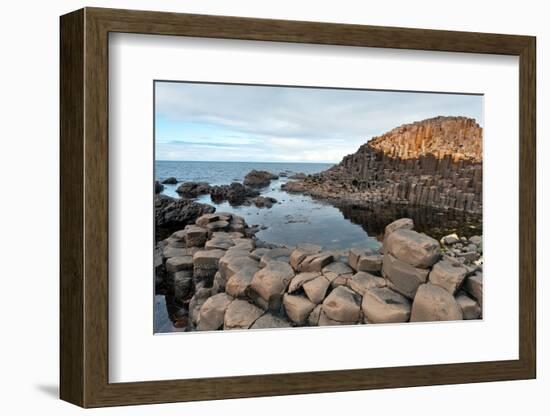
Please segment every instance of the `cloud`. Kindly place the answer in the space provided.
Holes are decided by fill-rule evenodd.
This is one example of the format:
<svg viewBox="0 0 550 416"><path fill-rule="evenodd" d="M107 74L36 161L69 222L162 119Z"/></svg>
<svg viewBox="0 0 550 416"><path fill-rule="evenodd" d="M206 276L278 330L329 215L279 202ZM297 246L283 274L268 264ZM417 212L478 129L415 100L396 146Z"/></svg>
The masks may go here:
<svg viewBox="0 0 550 416"><path fill-rule="evenodd" d="M282 161L337 162L345 155L353 152L362 144L374 136L380 135L400 125L440 115L457 115L473 117L482 125L482 96L426 93L257 86L168 82L157 82L155 110L157 159L186 160Z"/></svg>

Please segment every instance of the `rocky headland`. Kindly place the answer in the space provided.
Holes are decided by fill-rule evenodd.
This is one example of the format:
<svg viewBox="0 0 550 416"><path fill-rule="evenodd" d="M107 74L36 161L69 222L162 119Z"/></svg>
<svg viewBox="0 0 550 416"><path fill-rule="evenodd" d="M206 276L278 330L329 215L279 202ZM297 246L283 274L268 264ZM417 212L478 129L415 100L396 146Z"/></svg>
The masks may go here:
<svg viewBox="0 0 550 416"><path fill-rule="evenodd" d="M364 205L402 204L414 206L426 206L446 210L450 209L480 215L482 211L482 129L473 119L462 117L438 117L400 126L381 136L373 138L363 145L353 154L344 157L339 164L323 172L284 184L283 189L289 192L297 192L328 200Z"/></svg>
<svg viewBox="0 0 550 416"><path fill-rule="evenodd" d="M387 225L380 249L352 249L343 253L328 251L315 244L304 244L294 247L264 245L252 236L244 219L232 213L205 213L194 222L158 243L155 252L155 264L157 292L164 292L171 305L172 318L189 330L218 330L276 328L303 326L345 325L475 319L482 317L483 265L482 239L479 235L467 239L453 234L446 236L439 241L415 231L412 219L402 218Z"/></svg>

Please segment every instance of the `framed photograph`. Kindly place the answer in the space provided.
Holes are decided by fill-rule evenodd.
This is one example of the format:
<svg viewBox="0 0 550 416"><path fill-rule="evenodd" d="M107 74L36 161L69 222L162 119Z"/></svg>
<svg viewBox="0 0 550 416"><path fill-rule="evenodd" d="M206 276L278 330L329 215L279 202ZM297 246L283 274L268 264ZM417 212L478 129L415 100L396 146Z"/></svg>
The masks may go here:
<svg viewBox="0 0 550 416"><path fill-rule="evenodd" d="M61 17L61 352L61 399L85 407L156 403L536 378L535 201L535 37L91 8L84 8Z"/></svg>

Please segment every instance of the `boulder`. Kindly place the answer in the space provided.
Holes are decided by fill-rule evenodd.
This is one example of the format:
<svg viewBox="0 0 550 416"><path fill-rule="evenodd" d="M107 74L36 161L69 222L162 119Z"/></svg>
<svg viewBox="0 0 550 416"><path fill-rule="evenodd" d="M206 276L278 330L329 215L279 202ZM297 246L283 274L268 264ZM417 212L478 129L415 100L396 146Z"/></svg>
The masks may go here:
<svg viewBox="0 0 550 416"><path fill-rule="evenodd" d="M330 283L332 288L339 286L345 286L347 283L349 278L351 278L353 274L353 269L346 264L342 262L333 262L327 266L322 269L322 272L325 277Z"/></svg>
<svg viewBox="0 0 550 416"><path fill-rule="evenodd" d="M191 256L200 249L196 247L191 247L189 248L174 246L170 244L165 246L162 251L162 257L166 259L173 257L178 257Z"/></svg>
<svg viewBox="0 0 550 416"><path fill-rule="evenodd" d="M234 252L236 251L228 253L220 259L219 265L219 269L222 276L226 281L236 273L245 268L249 268L259 270L259 263L255 260L249 257L246 252Z"/></svg>
<svg viewBox="0 0 550 416"><path fill-rule="evenodd" d="M291 321L299 325L303 325L310 314L313 310L315 308L316 304L312 302L307 298L303 296L291 295L287 293L283 295L283 305L287 315Z"/></svg>
<svg viewBox="0 0 550 416"><path fill-rule="evenodd" d="M211 222L206 225L206 229L208 230L208 235L212 235L215 232L228 230L229 226L230 225L228 221L224 220L219 220L217 221Z"/></svg>
<svg viewBox="0 0 550 416"><path fill-rule="evenodd" d="M445 289L450 293L454 295L461 286L468 270L457 263L444 260L441 260L435 264L429 274L428 278L431 283L439 286Z"/></svg>
<svg viewBox="0 0 550 416"><path fill-rule="evenodd" d="M427 268L433 265L441 257L441 251L439 243L434 239L428 236L412 230L402 228L395 231L390 234L386 241L385 249L398 259L414 267Z"/></svg>
<svg viewBox="0 0 550 416"><path fill-rule="evenodd" d="M354 323L359 321L361 317L360 296L348 288L343 286L338 286L325 298L322 304L323 313L331 320L348 323Z"/></svg>
<svg viewBox="0 0 550 416"><path fill-rule="evenodd" d="M321 246L316 245L312 244L300 244L291 254L289 259L290 263L294 270L298 271L300 263L309 255L318 253L322 250Z"/></svg>
<svg viewBox="0 0 550 416"><path fill-rule="evenodd" d="M463 319L468 320L473 320L481 318L481 308L479 304L473 299L463 293L456 296L456 300L463 314Z"/></svg>
<svg viewBox="0 0 550 416"><path fill-rule="evenodd" d="M319 303L313 310L310 314L308 318L308 324L311 326L318 326L319 322L320 315L322 308L322 307Z"/></svg>
<svg viewBox="0 0 550 416"><path fill-rule="evenodd" d="M177 199L162 195L155 195L155 224L157 233L163 229L172 229L176 227L182 228L187 225L194 223L197 218L204 214L214 212L215 208L211 205L199 203L188 199Z"/></svg>
<svg viewBox="0 0 550 416"><path fill-rule="evenodd" d="M469 242L476 245L477 246L481 246L482 244L482 237L480 236L473 236L469 238Z"/></svg>
<svg viewBox="0 0 550 416"><path fill-rule="evenodd" d="M285 262L275 261L270 261L264 268L256 272L249 287L248 295L260 306L265 309L278 310L281 305L282 297L294 275L293 271L289 264Z"/></svg>
<svg viewBox="0 0 550 416"><path fill-rule="evenodd" d="M269 262L273 261L284 262L288 262L292 251L291 249L283 247L279 248L275 248L271 249L264 254L261 258L260 263L260 267L265 267Z"/></svg>
<svg viewBox="0 0 550 416"><path fill-rule="evenodd" d="M383 256L379 254L371 254L369 255L361 256L358 260L356 264L356 270L361 271L373 273L380 273L382 268Z"/></svg>
<svg viewBox="0 0 550 416"><path fill-rule="evenodd" d="M263 247L261 248L257 248L250 253L250 257L258 261L260 261L263 255L270 251L272 249Z"/></svg>
<svg viewBox="0 0 550 416"><path fill-rule="evenodd" d="M482 272L478 272L473 275L466 278L464 284L464 290L474 298L478 301L479 304L482 308L483 302L483 277Z"/></svg>
<svg viewBox="0 0 550 416"><path fill-rule="evenodd" d="M154 188L155 194L159 194L164 190L164 186L158 181L155 181Z"/></svg>
<svg viewBox="0 0 550 416"><path fill-rule="evenodd" d="M210 185L205 182L186 182L177 187L176 192L183 198L195 198L201 195L210 193Z"/></svg>
<svg viewBox="0 0 550 416"><path fill-rule="evenodd" d="M409 264L397 259L392 255L387 252L384 256L382 273L384 277L391 281L395 290L407 297L413 299L416 293L417 288L422 284L426 282L428 276L429 270L414 267Z"/></svg>
<svg viewBox="0 0 550 416"><path fill-rule="evenodd" d="M277 201L275 198L267 196L258 196L251 200L251 201L256 207L261 208L271 208Z"/></svg>
<svg viewBox="0 0 550 416"><path fill-rule="evenodd" d="M189 305L189 319L192 325L196 326L198 322L200 309L206 300L211 296L211 292L209 289L200 287L195 292L195 293L190 300Z"/></svg>
<svg viewBox="0 0 550 416"><path fill-rule="evenodd" d="M343 322L335 320L332 319L327 316L323 309L322 307L319 313L319 317L317 321L317 325L320 326L332 326L345 325L354 324L357 322Z"/></svg>
<svg viewBox="0 0 550 416"><path fill-rule="evenodd" d="M386 253L386 242L388 237L395 231L399 229L403 229L414 230L414 223L412 219L408 218L403 218L396 220L389 224L385 228L382 249L382 253Z"/></svg>
<svg viewBox="0 0 550 416"><path fill-rule="evenodd" d="M223 330L243 329L247 329L251 327L259 317L265 314L263 310L245 300L237 299L230 303L226 310L224 317L224 323Z"/></svg>
<svg viewBox="0 0 550 416"><path fill-rule="evenodd" d="M232 296L241 298L245 296L251 283L255 273L260 269L254 266L245 266L229 277L225 285L225 292Z"/></svg>
<svg viewBox="0 0 550 416"><path fill-rule="evenodd" d="M251 170L245 177L243 182L245 186L248 186L254 188L258 188L265 187L269 185L272 179L278 179L278 176L266 171Z"/></svg>
<svg viewBox="0 0 550 416"><path fill-rule="evenodd" d="M369 323L391 323L406 322L409 320L411 311L411 304L408 299L396 292L386 287L374 288L366 291L363 296L362 305L362 310L366 320Z"/></svg>
<svg viewBox="0 0 550 416"><path fill-rule="evenodd" d="M322 275L317 272L303 272L305 273L300 273L295 276L291 281L288 288L288 293L293 293L301 289L306 282L313 280Z"/></svg>
<svg viewBox="0 0 550 416"><path fill-rule="evenodd" d="M205 301L201 307L199 313L197 329L203 331L217 330L223 327L225 313L228 307L233 300L232 297L224 293L219 293L213 296L212 296Z"/></svg>
<svg viewBox="0 0 550 416"><path fill-rule="evenodd" d="M250 188L238 182L234 182L228 185L213 186L210 191L211 198L214 202L219 203L226 200L233 206L237 206L245 203L248 199L259 195L258 191Z"/></svg>
<svg viewBox="0 0 550 416"><path fill-rule="evenodd" d="M202 247L206 242L208 237L208 233L206 229L196 225L187 225L184 230L185 237L186 247Z"/></svg>
<svg viewBox="0 0 550 416"><path fill-rule="evenodd" d="M310 280L304 283L303 286L304 291L309 300L315 304L321 303L324 299L328 288L331 283L322 275L312 280Z"/></svg>
<svg viewBox="0 0 550 416"><path fill-rule="evenodd" d="M186 270L193 270L193 256L187 255L185 256L168 258L165 264L166 271L169 273L175 273L179 271Z"/></svg>
<svg viewBox="0 0 550 416"><path fill-rule="evenodd" d="M226 254L225 250L216 249L218 250L201 250L196 252L193 256L193 263L194 269L202 269L217 270L219 263L220 259Z"/></svg>
<svg viewBox="0 0 550 416"><path fill-rule="evenodd" d="M366 272L358 272L348 279L347 286L362 296L364 296L365 292L372 289L379 288L386 286L386 282L383 278L370 274Z"/></svg>
<svg viewBox="0 0 550 416"><path fill-rule="evenodd" d="M193 291L193 274L191 270L183 270L177 272L173 274L174 296L176 300L180 301L184 300L188 298L192 295Z"/></svg>
<svg viewBox="0 0 550 416"><path fill-rule="evenodd" d="M177 178L173 177L170 177L165 179L160 183L165 184L169 184L174 185L178 183L178 182Z"/></svg>
<svg viewBox="0 0 550 416"><path fill-rule="evenodd" d="M411 322L434 321L443 321L462 320L463 316L462 311L455 299L448 291L436 285L430 283L426 283L419 286L412 305L410 320Z"/></svg>
<svg viewBox="0 0 550 416"><path fill-rule="evenodd" d="M258 318L250 328L251 329L259 329L280 328L287 328L292 327L291 323L287 320L277 316L270 313L266 313L259 318Z"/></svg>
<svg viewBox="0 0 550 416"><path fill-rule="evenodd" d="M326 252L320 252L322 253L313 254L306 256L304 260L300 264L298 269L302 272L319 272L326 266L333 262L334 260L332 253Z"/></svg>
<svg viewBox="0 0 550 416"><path fill-rule="evenodd" d="M442 245L452 245L457 243L461 241L457 234L455 233L454 233L446 236L442 237L440 241Z"/></svg>
<svg viewBox="0 0 550 416"><path fill-rule="evenodd" d="M195 224L204 228L209 224L207 223L214 222L220 220L220 218L218 214L214 213L209 213L201 216L195 221Z"/></svg>

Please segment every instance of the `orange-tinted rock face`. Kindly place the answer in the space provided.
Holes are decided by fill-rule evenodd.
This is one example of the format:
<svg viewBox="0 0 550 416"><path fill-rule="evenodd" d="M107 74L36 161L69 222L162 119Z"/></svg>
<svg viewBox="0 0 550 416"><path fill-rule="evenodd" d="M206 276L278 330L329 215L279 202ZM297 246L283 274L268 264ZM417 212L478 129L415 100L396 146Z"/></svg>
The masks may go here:
<svg viewBox="0 0 550 416"><path fill-rule="evenodd" d="M482 128L472 119L461 117L438 117L398 127L383 135L372 139L360 147L356 153L344 157L340 164L318 175L310 176L302 182L287 185L289 191L306 192L315 196L330 198L344 199L363 204L392 203L419 205L477 213L482 212Z"/></svg>
<svg viewBox="0 0 550 416"><path fill-rule="evenodd" d="M454 163L463 160L481 164L482 158L482 128L472 119L461 117L438 117L398 127L383 135L372 139L368 142L368 146L383 153L389 157L403 159L416 159L430 155L439 160L449 156Z"/></svg>

